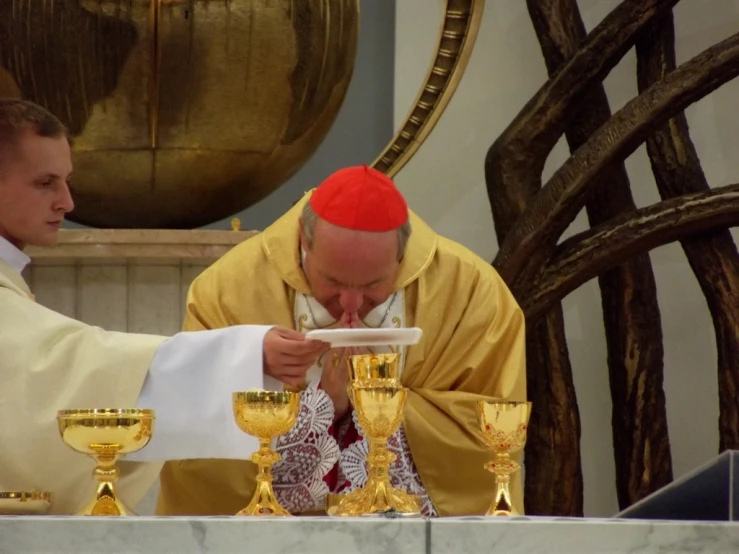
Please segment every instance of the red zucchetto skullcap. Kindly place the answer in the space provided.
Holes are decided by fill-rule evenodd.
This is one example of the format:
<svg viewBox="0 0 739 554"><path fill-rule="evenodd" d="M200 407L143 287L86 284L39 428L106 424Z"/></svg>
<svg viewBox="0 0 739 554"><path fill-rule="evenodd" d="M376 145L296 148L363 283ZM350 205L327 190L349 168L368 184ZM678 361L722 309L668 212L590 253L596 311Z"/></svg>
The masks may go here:
<svg viewBox="0 0 739 554"><path fill-rule="evenodd" d="M363 165L339 170L331 175L315 189L310 199L310 205L318 217L337 226L355 230L380 232L398 229L408 220L408 209L405 199L389 177L378 171Z"/></svg>

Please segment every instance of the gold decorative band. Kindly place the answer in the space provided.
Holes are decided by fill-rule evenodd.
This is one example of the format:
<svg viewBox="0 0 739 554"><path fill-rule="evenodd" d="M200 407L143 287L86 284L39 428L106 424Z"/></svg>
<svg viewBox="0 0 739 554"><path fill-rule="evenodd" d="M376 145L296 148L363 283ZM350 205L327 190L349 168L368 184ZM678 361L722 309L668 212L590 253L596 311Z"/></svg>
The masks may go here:
<svg viewBox="0 0 739 554"><path fill-rule="evenodd" d="M423 85L405 121L400 130L372 165L376 169L392 177L404 166L431 132L457 88L469 60L480 26L485 0L446 0L442 25L436 53Z"/></svg>

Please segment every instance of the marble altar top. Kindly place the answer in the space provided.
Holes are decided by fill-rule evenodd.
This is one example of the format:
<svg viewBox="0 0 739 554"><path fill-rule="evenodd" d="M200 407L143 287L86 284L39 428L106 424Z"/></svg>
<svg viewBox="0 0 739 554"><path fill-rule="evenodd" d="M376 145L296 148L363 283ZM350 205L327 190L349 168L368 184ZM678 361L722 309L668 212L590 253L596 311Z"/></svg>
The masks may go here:
<svg viewBox="0 0 739 554"><path fill-rule="evenodd" d="M703 553L720 554L739 551L739 523L670 521L666 522L618 519L584 519L524 517L510 518L387 519L379 518L340 519L324 517L299 517L282 519L222 517L193 518L171 517L94 518L90 517L0 517L0 554L84 554L88 553L117 554L224 554L228 553L283 554L317 553L324 554L423 554L559 553L566 554L657 553L686 554Z"/></svg>

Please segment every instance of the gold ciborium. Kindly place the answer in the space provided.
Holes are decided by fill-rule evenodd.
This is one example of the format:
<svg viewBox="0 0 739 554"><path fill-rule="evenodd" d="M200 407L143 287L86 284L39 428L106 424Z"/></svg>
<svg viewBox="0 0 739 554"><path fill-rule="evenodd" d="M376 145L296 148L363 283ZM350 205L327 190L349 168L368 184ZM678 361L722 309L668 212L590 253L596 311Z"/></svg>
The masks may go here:
<svg viewBox="0 0 739 554"><path fill-rule="evenodd" d="M359 374L356 370L361 367L377 369L381 365L367 363L362 367L360 358L365 358L363 362L371 362L375 355L353 356L350 363L354 380L349 387L349 395L363 433L369 444L369 451L367 455L368 471L368 480L364 487L353 491L344 496L336 507L328 511L338 516L359 516L393 512L399 515L420 515L420 503L418 498L392 486L389 479L389 469L396 456L387 449L387 441L402 423L407 390L399 385L397 378L397 358L383 365L384 369L378 375Z"/></svg>
<svg viewBox="0 0 739 554"><path fill-rule="evenodd" d="M477 407L483 438L486 444L496 452L496 458L492 461L485 464L485 468L494 474L496 479L496 491L493 503L487 512L485 516L498 516L517 515L511 499L509 486L510 482L510 476L520 469L520 464L511 459L510 455L519 451L525 446L527 435L527 428L531 410L531 402L512 402L489 400L478 401Z"/></svg>
<svg viewBox="0 0 739 554"><path fill-rule="evenodd" d="M280 455L271 449L271 440L286 433L295 425L298 417L300 394L293 392L255 391L233 393L233 409L237 424L242 431L258 438L260 445L259 450L252 455L251 459L258 467L254 496L248 506L235 515L242 516L291 516L289 512L278 503L273 490L271 469L274 464L281 459Z"/></svg>
<svg viewBox="0 0 739 554"><path fill-rule="evenodd" d="M127 516L136 514L118 497L115 484L119 477L119 471L116 466L117 461L124 455L141 450L147 445L152 436L155 417L153 410L135 409L73 409L59 411L57 415L58 425L63 441L75 451L91 456L98 463L92 475L98 484L95 496L77 515L109 516Z"/></svg>

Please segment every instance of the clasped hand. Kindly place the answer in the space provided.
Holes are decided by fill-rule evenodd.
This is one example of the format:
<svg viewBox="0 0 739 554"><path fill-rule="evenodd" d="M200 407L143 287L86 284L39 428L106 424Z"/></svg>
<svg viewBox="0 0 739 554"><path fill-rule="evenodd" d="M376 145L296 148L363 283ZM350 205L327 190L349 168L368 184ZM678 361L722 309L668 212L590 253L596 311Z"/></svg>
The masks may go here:
<svg viewBox="0 0 739 554"><path fill-rule="evenodd" d="M361 353L354 346L344 348L335 348L329 351L324 360L321 381L321 387L330 397L334 406L334 423L342 418L349 412L350 402L348 394L349 376L347 357ZM355 314L344 313L339 323L340 328L356 328L358 319Z"/></svg>
<svg viewBox="0 0 739 554"><path fill-rule="evenodd" d="M350 406L350 402L348 394L349 374L347 363L347 357L355 354L357 349L348 347L346 348L336 348L329 351L324 360L321 381L321 388L328 394L332 401L334 406L334 422L345 416L349 410Z"/></svg>

